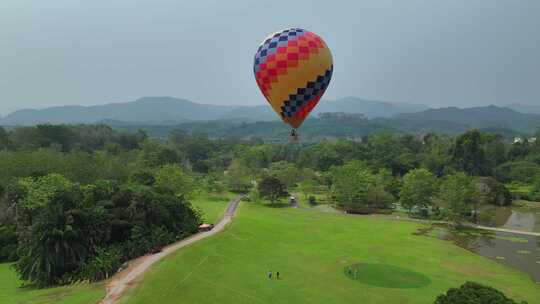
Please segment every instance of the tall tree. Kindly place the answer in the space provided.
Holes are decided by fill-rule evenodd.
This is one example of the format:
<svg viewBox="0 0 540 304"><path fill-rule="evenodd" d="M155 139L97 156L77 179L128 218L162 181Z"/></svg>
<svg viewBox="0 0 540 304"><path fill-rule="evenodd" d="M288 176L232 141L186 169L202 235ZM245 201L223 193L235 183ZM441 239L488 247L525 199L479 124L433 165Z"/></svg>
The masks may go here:
<svg viewBox="0 0 540 304"><path fill-rule="evenodd" d="M355 211L367 207L368 203L367 197L370 186L375 183L376 178L367 167L365 164L359 161L350 161L342 166L332 167L330 172L331 182L332 182L331 189L332 196L339 206L344 209L350 211Z"/></svg>
<svg viewBox="0 0 540 304"><path fill-rule="evenodd" d="M89 253L89 249L85 242L86 238L80 229L74 211L81 200L79 188L59 175L54 174L36 179L25 179L22 183L26 189L27 195L18 207L19 221L18 225L20 242L19 251L20 259L15 266L22 279L34 282L41 286L49 286L60 283L64 274L74 270L81 264Z"/></svg>
<svg viewBox="0 0 540 304"><path fill-rule="evenodd" d="M183 195L188 197L194 192L195 185L191 177L184 173L180 166L175 164L163 165L156 173L155 176L155 185L160 189L172 193L176 195Z"/></svg>
<svg viewBox="0 0 540 304"><path fill-rule="evenodd" d="M438 189L438 182L436 177L432 173L425 169L415 169L406 174L403 178L403 184L400 193L400 204L405 208L407 208L410 212L415 206L424 209L432 206L434 197Z"/></svg>
<svg viewBox="0 0 540 304"><path fill-rule="evenodd" d="M249 191L252 186L252 176L249 168L244 165L241 161L237 160L233 160L227 171L225 173L225 181L230 191L238 193L244 193Z"/></svg>
<svg viewBox="0 0 540 304"><path fill-rule="evenodd" d="M303 172L294 165L285 161L281 161L270 164L269 170L270 174L275 176L282 181L288 186L290 187L294 186L303 179Z"/></svg>
<svg viewBox="0 0 540 304"><path fill-rule="evenodd" d="M0 125L0 150L3 150L8 148L9 142L9 135L7 131L2 127Z"/></svg>
<svg viewBox="0 0 540 304"><path fill-rule="evenodd" d="M421 155L421 167L425 168L434 174L439 177L444 175L448 173L451 161L452 141L450 137L434 134L429 134L424 137L424 141L425 145Z"/></svg>
<svg viewBox="0 0 540 304"><path fill-rule="evenodd" d="M370 186L366 195L366 203L369 208L382 209L389 209L395 201L394 196L390 193L386 191L383 185L374 184Z"/></svg>
<svg viewBox="0 0 540 304"><path fill-rule="evenodd" d="M260 195L264 198L270 200L271 203L274 203L280 199L288 196L286 185L275 176L266 176L261 179L258 185L258 190Z"/></svg>
<svg viewBox="0 0 540 304"><path fill-rule="evenodd" d="M177 151L170 147L157 141L152 140L148 140L142 143L142 151L140 154L141 161L144 166L151 167L157 167L178 162L179 160Z"/></svg>
<svg viewBox="0 0 540 304"><path fill-rule="evenodd" d="M474 206L475 198L475 191L472 178L463 172L460 172L446 177L442 183L438 196L438 197L448 209L449 213L448 212L449 219L457 225L461 224L463 220L465 220L471 212Z"/></svg>
<svg viewBox="0 0 540 304"><path fill-rule="evenodd" d="M485 137L485 156L491 173L491 169L496 167L503 163L507 160L507 148L504 142L503 136L496 134L485 134L484 139Z"/></svg>
<svg viewBox="0 0 540 304"><path fill-rule="evenodd" d="M534 177L533 181L533 185L531 193L532 199L536 201L540 201L540 175L538 175Z"/></svg>
<svg viewBox="0 0 540 304"><path fill-rule="evenodd" d="M188 133L184 130L180 129L175 129L171 131L168 138L171 143L177 144L181 144L188 140L189 136L190 137Z"/></svg>
<svg viewBox="0 0 540 304"><path fill-rule="evenodd" d="M454 164L457 170L466 172L470 175L475 176L489 174L484 148L483 150L483 143L482 134L477 130L470 130L456 138L452 158Z"/></svg>

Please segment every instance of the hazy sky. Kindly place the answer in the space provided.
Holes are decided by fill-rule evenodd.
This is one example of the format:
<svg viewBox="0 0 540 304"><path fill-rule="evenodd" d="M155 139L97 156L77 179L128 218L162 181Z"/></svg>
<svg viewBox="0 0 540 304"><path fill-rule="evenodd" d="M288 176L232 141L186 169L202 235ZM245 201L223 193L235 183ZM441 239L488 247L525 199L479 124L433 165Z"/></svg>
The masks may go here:
<svg viewBox="0 0 540 304"><path fill-rule="evenodd" d="M305 28L321 35L332 50L334 61L334 77L326 94L331 99L352 95L370 99L423 103L435 106L455 105L459 106L518 103L540 104L540 0L461 0L329 1L306 0L302 1L168 0L79 0L1 0L0 5L0 114L23 108L41 108L54 105L77 104L86 105L133 100L142 96L176 96L199 102L219 104L265 104L252 75L253 55L260 41L271 32L290 26Z"/></svg>

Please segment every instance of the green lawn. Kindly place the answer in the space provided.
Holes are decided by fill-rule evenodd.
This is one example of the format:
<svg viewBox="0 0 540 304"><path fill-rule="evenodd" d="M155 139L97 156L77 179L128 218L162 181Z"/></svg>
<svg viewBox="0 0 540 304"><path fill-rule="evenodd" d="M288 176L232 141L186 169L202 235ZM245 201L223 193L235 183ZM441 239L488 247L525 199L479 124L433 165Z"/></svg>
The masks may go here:
<svg viewBox="0 0 540 304"><path fill-rule="evenodd" d="M0 264L0 304L43 304L47 303L70 304L93 304L98 302L98 300L104 296L105 291L103 286L98 284L93 285L85 284L74 285L63 287L44 289L28 288L30 287L21 288L21 282L14 271L9 264Z"/></svg>
<svg viewBox="0 0 540 304"><path fill-rule="evenodd" d="M526 275L460 248L451 243L413 234L421 224L410 222L402 222L366 217L350 217L298 209L269 207L243 202L232 226L227 231L181 250L160 262L147 274L139 287L133 290L122 300L122 304L151 303L314 303L432 303L437 295L470 280L496 287L518 300L525 299L531 304L540 302L540 285L535 284ZM268 280L266 274L269 270L282 272L282 280Z"/></svg>
<svg viewBox="0 0 540 304"><path fill-rule="evenodd" d="M223 194L210 194L200 195L190 200L193 206L199 208L202 212L204 222L209 223L216 223L223 215L225 211L229 201L235 196L230 193L225 193Z"/></svg>

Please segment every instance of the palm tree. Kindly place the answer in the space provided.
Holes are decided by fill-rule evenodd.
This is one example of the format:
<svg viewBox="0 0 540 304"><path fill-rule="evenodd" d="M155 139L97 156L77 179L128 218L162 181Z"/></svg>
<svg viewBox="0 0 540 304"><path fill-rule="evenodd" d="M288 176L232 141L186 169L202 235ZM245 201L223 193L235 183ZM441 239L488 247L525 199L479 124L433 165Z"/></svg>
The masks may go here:
<svg viewBox="0 0 540 304"><path fill-rule="evenodd" d="M21 251L21 259L14 265L22 279L35 283L41 287L49 286L60 283L65 280L64 275L71 272L79 267L86 258L88 253L87 246L85 246L85 237L78 228L71 209L66 209L73 203L66 203L65 199L70 199L63 194L49 202L43 209L35 220L29 232L30 239L22 243L20 247Z"/></svg>

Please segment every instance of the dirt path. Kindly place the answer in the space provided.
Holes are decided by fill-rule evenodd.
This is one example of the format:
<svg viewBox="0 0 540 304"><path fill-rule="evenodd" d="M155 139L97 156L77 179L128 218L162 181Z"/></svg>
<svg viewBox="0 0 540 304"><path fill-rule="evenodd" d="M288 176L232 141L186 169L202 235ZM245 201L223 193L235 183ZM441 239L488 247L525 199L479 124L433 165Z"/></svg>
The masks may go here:
<svg viewBox="0 0 540 304"><path fill-rule="evenodd" d="M212 230L205 232L200 232L178 242L164 248L163 251L158 253L141 257L130 262L128 268L115 275L107 285L107 290L105 298L98 303L103 304L111 304L116 303L129 287L133 285L153 264L172 253L182 248L192 244L200 240L216 234L224 230L228 224L232 221L241 198L241 196L236 196L229 204L226 212L221 220L215 226Z"/></svg>

